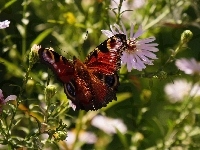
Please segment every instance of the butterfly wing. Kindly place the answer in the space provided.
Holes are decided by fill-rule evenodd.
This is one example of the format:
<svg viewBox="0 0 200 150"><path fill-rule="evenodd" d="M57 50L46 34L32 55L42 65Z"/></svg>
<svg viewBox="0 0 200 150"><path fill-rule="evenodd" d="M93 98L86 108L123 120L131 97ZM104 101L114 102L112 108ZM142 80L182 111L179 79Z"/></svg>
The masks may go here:
<svg viewBox="0 0 200 150"><path fill-rule="evenodd" d="M48 66L54 73L61 82L66 83L70 82L73 78L74 80L74 67L73 62L68 60L64 57L53 51L46 48L40 48L38 52L39 54L40 60Z"/></svg>
<svg viewBox="0 0 200 150"><path fill-rule="evenodd" d="M97 47L94 51L90 53L86 60L84 64L78 60L75 63L76 89L76 93L78 93L72 103L76 105L76 109L82 109L87 111L90 110L96 110L106 106L110 102L114 99L116 100L116 93L119 82L119 78L117 72L118 69L120 68L122 51L126 48L126 36L122 34L118 34L106 40Z"/></svg>
<svg viewBox="0 0 200 150"><path fill-rule="evenodd" d="M64 85L64 90L67 96L72 102L76 107L77 110L81 109L86 111L91 110L96 110L106 106L108 103L114 99L117 100L116 95L117 87L119 83L119 78L117 74L118 69L120 68L122 51L126 48L126 36L122 34L118 34L108 39L98 46L94 51L90 53L83 64L79 59L74 58L73 62L68 60L62 56L51 50L43 48L39 49L39 54L40 58L43 62L49 66L49 67L55 74L58 78Z"/></svg>
<svg viewBox="0 0 200 150"><path fill-rule="evenodd" d="M92 72L88 70L86 65L84 63L77 59L75 59L74 62L74 69L75 67L74 78L76 80L73 80L67 83L64 83L64 90L67 96L75 106L76 110L82 109L87 111L90 110L96 110L106 106L107 104L108 103L114 99L117 100L116 95L115 90L116 92L115 86L119 85L118 84L118 78L117 74L109 75L103 75L99 74L98 76L93 74Z"/></svg>
<svg viewBox="0 0 200 150"><path fill-rule="evenodd" d="M126 35L122 34L116 34L116 35L106 40L94 49L88 56L85 61L86 66L87 64L88 69L95 73L102 74L110 75L117 71L120 68L121 64L121 56L123 51L126 47Z"/></svg>
<svg viewBox="0 0 200 150"><path fill-rule="evenodd" d="M72 103L76 105L76 110L80 109L88 111L89 110L97 110L105 106L114 99L117 100L115 92L113 92L113 89L109 87L95 76L92 74L91 73L89 81L80 79L82 78L77 78L76 83L77 87L76 89L78 94L76 95L76 99L72 100Z"/></svg>

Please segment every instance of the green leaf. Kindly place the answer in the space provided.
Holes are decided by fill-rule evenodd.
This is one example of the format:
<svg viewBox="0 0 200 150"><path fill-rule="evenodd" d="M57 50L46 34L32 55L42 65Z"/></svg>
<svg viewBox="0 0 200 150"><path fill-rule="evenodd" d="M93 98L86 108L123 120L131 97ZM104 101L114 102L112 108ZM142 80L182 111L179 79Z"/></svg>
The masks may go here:
<svg viewBox="0 0 200 150"><path fill-rule="evenodd" d="M25 35L25 29L22 25L18 24L17 23L17 28L19 32L22 37Z"/></svg>
<svg viewBox="0 0 200 150"><path fill-rule="evenodd" d="M10 73L14 73L12 75L16 77L21 77L25 74L24 73L20 68L21 67L16 66L15 64L8 61L0 57L0 62L4 65L5 65L7 69Z"/></svg>
<svg viewBox="0 0 200 150"><path fill-rule="evenodd" d="M0 13L5 9L7 8L16 2L18 0L12 0L8 2L1 8Z"/></svg>
<svg viewBox="0 0 200 150"><path fill-rule="evenodd" d="M31 47L32 46L35 44L39 44L42 40L43 42L43 38L44 39L54 30L51 28L49 29L47 29L38 35L36 39L32 41L34 42L31 43Z"/></svg>
<svg viewBox="0 0 200 150"><path fill-rule="evenodd" d="M116 128L117 134L124 147L124 148L128 148L128 144L125 134L124 134L121 132Z"/></svg>

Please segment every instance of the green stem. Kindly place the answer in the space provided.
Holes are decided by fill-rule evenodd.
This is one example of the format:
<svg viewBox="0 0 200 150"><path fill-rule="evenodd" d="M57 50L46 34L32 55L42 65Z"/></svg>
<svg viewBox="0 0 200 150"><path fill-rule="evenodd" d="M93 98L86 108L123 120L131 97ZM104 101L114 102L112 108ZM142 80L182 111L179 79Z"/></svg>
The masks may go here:
<svg viewBox="0 0 200 150"><path fill-rule="evenodd" d="M24 63L26 60L26 39L27 37L26 32L27 28L27 24L23 23L24 33L22 36L22 59ZM23 0L25 1L22 3L24 3L23 8L23 19L27 19L26 15L27 5L27 0Z"/></svg>
<svg viewBox="0 0 200 150"><path fill-rule="evenodd" d="M180 110L178 117L176 118L179 118L175 120L173 125L166 135L166 138L164 140L165 142L172 138L171 134L174 138L178 138L176 136L181 125L184 125L185 119L187 119L187 117L193 113L192 111L194 110L195 106L193 105L193 101L192 101L195 95L193 96L188 95L188 96L185 100L185 102L179 107L181 107ZM176 144L174 143L178 140L173 140L172 144L171 142L170 145L166 148L169 149L170 149L173 144ZM194 85L193 83L192 88ZM192 90L191 88L190 93Z"/></svg>
<svg viewBox="0 0 200 150"><path fill-rule="evenodd" d="M76 131L75 129L76 135L75 140L72 146L71 150L75 150L76 148L76 144L78 140L80 131L81 131L82 125L82 120L84 113L85 112L81 110L80 112L79 110L79 115L77 120L76 123Z"/></svg>
<svg viewBox="0 0 200 150"><path fill-rule="evenodd" d="M120 0L119 6L118 7L118 11L116 17L116 23L119 24L121 15L121 9L123 1L124 0Z"/></svg>
<svg viewBox="0 0 200 150"><path fill-rule="evenodd" d="M20 91L20 93L16 101L17 103L14 111L13 112L12 119L11 117L11 122L8 128L8 135L10 131L13 123L14 118L16 114L16 111L21 101L23 93L25 89L27 81L28 81L28 77L31 69L29 67L26 73L25 78L23 80L22 87Z"/></svg>

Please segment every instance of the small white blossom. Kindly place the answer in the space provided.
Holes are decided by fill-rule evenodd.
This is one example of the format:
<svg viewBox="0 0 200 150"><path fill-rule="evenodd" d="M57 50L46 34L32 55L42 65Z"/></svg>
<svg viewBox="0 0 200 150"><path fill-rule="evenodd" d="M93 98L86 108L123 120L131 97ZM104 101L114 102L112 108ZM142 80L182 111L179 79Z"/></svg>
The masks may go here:
<svg viewBox="0 0 200 150"><path fill-rule="evenodd" d="M193 85L191 84L193 83L186 81L188 80L179 79L177 80L175 80L174 83L169 83L165 86L164 90L170 102L173 103L179 102L183 101L185 97L189 96L191 97L195 97L200 96L200 85L197 83Z"/></svg>
<svg viewBox="0 0 200 150"><path fill-rule="evenodd" d="M140 26L137 32L133 33L134 26L131 23L130 36L131 37L129 37L125 28L123 24L121 22L122 31L119 25L115 24L112 26L110 26L111 30L112 31L106 30L101 30L103 34L104 34L108 37L111 37L117 34L125 34L126 36L127 43L128 47L123 53L122 58L121 56L122 63L123 65L127 64L127 68L129 72L133 69L136 69L140 71L146 68L146 65L153 65L153 60L158 58L156 57L157 56L153 53L158 51L158 48L155 47L159 45L156 43L150 43L155 40L155 37L151 37L144 39L139 40L138 38L145 32L142 30L142 26Z"/></svg>
<svg viewBox="0 0 200 150"><path fill-rule="evenodd" d="M73 101L69 100L69 105L75 112L76 108L76 105L71 102Z"/></svg>
<svg viewBox="0 0 200 150"><path fill-rule="evenodd" d="M180 69L182 71L183 71L187 74L200 74L200 63L195 60L194 58L188 59L183 58L181 59L176 60L176 61L175 63L179 70Z"/></svg>
<svg viewBox="0 0 200 150"><path fill-rule="evenodd" d="M0 29L3 29L9 27L10 21L6 20L2 22L0 22Z"/></svg>
<svg viewBox="0 0 200 150"><path fill-rule="evenodd" d="M106 117L104 116L98 115L96 116L92 119L92 120L91 124L96 127L104 131L104 132L108 134L112 134L116 133L116 129L120 131L121 133L125 133L127 131L127 127L126 126L121 119L115 119Z"/></svg>
<svg viewBox="0 0 200 150"><path fill-rule="evenodd" d="M38 51L41 47L41 45L34 44L31 48L31 51Z"/></svg>
<svg viewBox="0 0 200 150"><path fill-rule="evenodd" d="M79 142L82 142L88 144L94 144L97 140L97 138L95 134L91 132L87 131L88 132L84 131L80 131L78 139ZM67 133L67 137L65 142L66 142L68 146L71 146L75 141L76 135L75 131L70 131Z"/></svg>

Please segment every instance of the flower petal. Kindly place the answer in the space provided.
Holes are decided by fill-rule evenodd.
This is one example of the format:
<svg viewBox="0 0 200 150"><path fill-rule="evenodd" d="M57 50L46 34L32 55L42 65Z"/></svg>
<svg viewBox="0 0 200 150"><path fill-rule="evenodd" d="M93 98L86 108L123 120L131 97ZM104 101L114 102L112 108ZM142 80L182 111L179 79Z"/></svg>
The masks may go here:
<svg viewBox="0 0 200 150"><path fill-rule="evenodd" d="M142 35L143 33L142 26L139 26L139 28L135 34L134 34L133 38L135 38L135 39Z"/></svg>
<svg viewBox="0 0 200 150"><path fill-rule="evenodd" d="M139 40L138 43L143 44L145 43L149 43L155 40L155 37L150 37L148 38ZM156 42L156 44L157 44L157 43Z"/></svg>
<svg viewBox="0 0 200 150"><path fill-rule="evenodd" d="M69 100L69 105L75 112L76 108L76 105L71 102L73 101Z"/></svg>
<svg viewBox="0 0 200 150"><path fill-rule="evenodd" d="M17 96L15 95L11 95L7 97L4 101L5 103L11 100L16 100L17 98Z"/></svg>
<svg viewBox="0 0 200 150"><path fill-rule="evenodd" d="M178 68L183 71L187 74L196 74L194 73L200 74L200 63L199 63L193 58L189 60L187 59L182 58L184 59L180 59L176 60L176 61L175 63Z"/></svg>
<svg viewBox="0 0 200 150"><path fill-rule="evenodd" d="M103 34L104 34L109 38L115 35L110 31L108 30L101 30Z"/></svg>
<svg viewBox="0 0 200 150"><path fill-rule="evenodd" d="M3 91L0 89L0 101L1 103L4 99Z"/></svg>
<svg viewBox="0 0 200 150"><path fill-rule="evenodd" d="M114 26L118 31L118 33L124 34L120 28L120 26L116 24L114 24Z"/></svg>
<svg viewBox="0 0 200 150"><path fill-rule="evenodd" d="M0 22L0 29L3 29L9 27L10 21L6 20L2 22Z"/></svg>
<svg viewBox="0 0 200 150"><path fill-rule="evenodd" d="M134 25L131 23L130 36L131 39L133 36Z"/></svg>

